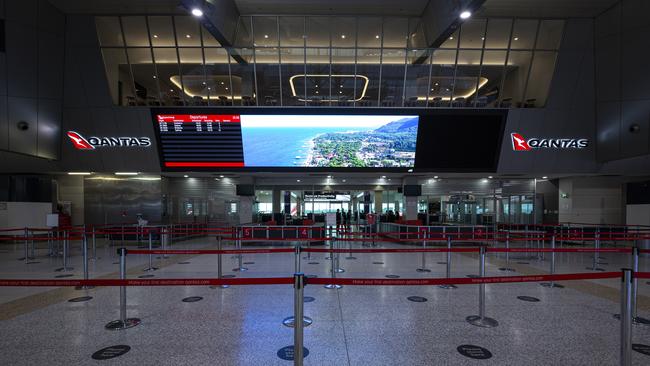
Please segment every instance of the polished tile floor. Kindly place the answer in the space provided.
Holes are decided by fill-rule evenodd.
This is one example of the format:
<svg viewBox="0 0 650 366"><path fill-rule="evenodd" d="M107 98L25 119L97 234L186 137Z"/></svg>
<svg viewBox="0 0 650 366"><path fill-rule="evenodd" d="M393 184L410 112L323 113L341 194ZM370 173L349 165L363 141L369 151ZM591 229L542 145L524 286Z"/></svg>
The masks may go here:
<svg viewBox="0 0 650 366"><path fill-rule="evenodd" d="M486 292L486 314L500 322L496 328L479 328L466 323L465 318L478 312L478 286L466 285L450 290L428 286L399 287L395 286L345 286L338 291L307 285L304 296L314 297L314 301L305 303L305 314L315 322L305 329L306 365L618 365L620 324L612 315L619 312L619 279L607 280L562 282L565 288L545 288L536 283L488 285ZM278 350L293 343L293 331L280 323L293 312L293 291L291 286L273 285L222 288L194 287L128 287L128 316L143 319L139 326L123 331L107 331L103 325L119 316L118 288L79 290L68 288L0 288L0 365L79 365L102 364L129 365L287 365L292 363L277 357ZM387 275L397 275L403 278L440 277L445 276L446 253L430 253L425 256L430 273L415 272L421 264L421 254L357 254L350 260L347 254L340 256L341 277L382 278ZM216 255L174 256L166 260L156 259L154 263L161 268L154 272L143 272L148 256L130 255L127 260L129 279L151 273L157 278L191 278L216 276ZM33 265L15 259L22 256L22 245L0 246L0 278L55 278L62 259L47 257L44 249L38 250ZM294 254L244 255L248 272L234 272L238 258L230 256L223 257L224 273L242 277L283 277L293 275ZM517 272L499 271L504 265L504 257L490 254L487 260L487 275L538 274L548 271L549 261L512 255L509 265ZM99 240L98 259L90 262L90 278L118 276L116 247ZM592 262L591 254L563 254L556 256L558 273L588 272ZM478 273L478 259L476 254L452 254L452 278ZM322 252L301 261L305 274L329 277L330 263ZM101 348L126 344L132 348L125 355L104 361L94 360L90 356ZM614 271L630 265L626 254L601 254L601 267ZM650 319L650 284L639 281L639 315ZM485 347L493 356L485 360L466 358L456 348L467 344ZM215 248L215 238L200 238L174 244L172 249ZM71 278L81 278L82 268L78 242L73 244ZM650 344L650 326L634 326L633 343ZM650 365L650 356L633 351L633 365ZM66 300L81 296L93 296L90 301L73 303ZM641 258L641 271L650 271L650 258ZM180 301L188 296L201 296L202 300L190 303ZM538 297L538 302L521 301L516 296ZM409 302L408 296L425 297L425 302ZM380 247L396 247L390 243L380 243Z"/></svg>

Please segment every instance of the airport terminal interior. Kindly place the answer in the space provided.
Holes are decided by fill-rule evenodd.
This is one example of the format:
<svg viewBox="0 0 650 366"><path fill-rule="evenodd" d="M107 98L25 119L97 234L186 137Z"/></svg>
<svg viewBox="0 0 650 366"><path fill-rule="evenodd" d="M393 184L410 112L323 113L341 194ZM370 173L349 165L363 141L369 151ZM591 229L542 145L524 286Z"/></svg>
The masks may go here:
<svg viewBox="0 0 650 366"><path fill-rule="evenodd" d="M650 67L649 0L0 0L0 365L650 365Z"/></svg>

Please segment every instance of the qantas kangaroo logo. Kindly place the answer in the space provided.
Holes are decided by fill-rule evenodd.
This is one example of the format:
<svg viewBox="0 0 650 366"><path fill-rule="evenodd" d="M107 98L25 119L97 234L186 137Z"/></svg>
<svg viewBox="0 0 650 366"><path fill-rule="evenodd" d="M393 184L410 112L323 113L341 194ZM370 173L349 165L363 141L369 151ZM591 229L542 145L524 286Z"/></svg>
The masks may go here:
<svg viewBox="0 0 650 366"><path fill-rule="evenodd" d="M552 149L582 149L587 147L589 142L588 139L580 138L533 138L525 139L521 134L513 132L511 136L512 147L514 151L529 151L535 149L545 148Z"/></svg>
<svg viewBox="0 0 650 366"><path fill-rule="evenodd" d="M67 135L71 140L75 148L81 150L93 150L99 147L147 147L151 146L151 140L147 137L100 137L92 136L87 139L80 134L74 131L68 131Z"/></svg>

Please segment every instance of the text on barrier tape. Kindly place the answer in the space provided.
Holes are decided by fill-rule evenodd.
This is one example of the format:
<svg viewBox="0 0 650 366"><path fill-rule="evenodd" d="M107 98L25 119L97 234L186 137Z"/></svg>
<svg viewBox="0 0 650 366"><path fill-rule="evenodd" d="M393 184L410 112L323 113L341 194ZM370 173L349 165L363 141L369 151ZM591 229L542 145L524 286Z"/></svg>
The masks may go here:
<svg viewBox="0 0 650 366"><path fill-rule="evenodd" d="M450 248L452 249L444 248L424 248L384 249L365 249L361 248L355 249L340 249L318 248L304 248L300 251L304 252L321 253L408 253L431 252L477 252L481 249L477 248Z"/></svg>
<svg viewBox="0 0 650 366"><path fill-rule="evenodd" d="M117 279L70 280L40 280L10 279L0 280L0 287L57 287L80 286L185 286L205 286L210 285L214 286L227 285L267 285L290 284L294 284L294 279L290 277L281 277L277 278L240 278L218 279L211 278L197 279L157 279L153 280L147 279L127 279L123 280Z"/></svg>
<svg viewBox="0 0 650 366"><path fill-rule="evenodd" d="M292 248L278 248L274 249L248 249L226 250L148 250L144 249L132 250L128 250L127 254L174 254L194 255L205 254L258 254L281 253L293 253L295 250Z"/></svg>

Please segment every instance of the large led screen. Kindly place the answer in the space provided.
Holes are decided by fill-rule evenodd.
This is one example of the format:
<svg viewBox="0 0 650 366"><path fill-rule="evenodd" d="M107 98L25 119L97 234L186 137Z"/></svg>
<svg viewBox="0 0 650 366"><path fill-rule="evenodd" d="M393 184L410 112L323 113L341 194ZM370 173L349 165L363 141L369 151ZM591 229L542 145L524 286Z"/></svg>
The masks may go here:
<svg viewBox="0 0 650 366"><path fill-rule="evenodd" d="M330 170L423 171L495 171L501 144L506 112L495 110L490 111L411 109L313 109L299 110L287 108L266 109L262 108L156 108L151 111L155 122L162 169L170 171L195 170L303 170L326 171Z"/></svg>

